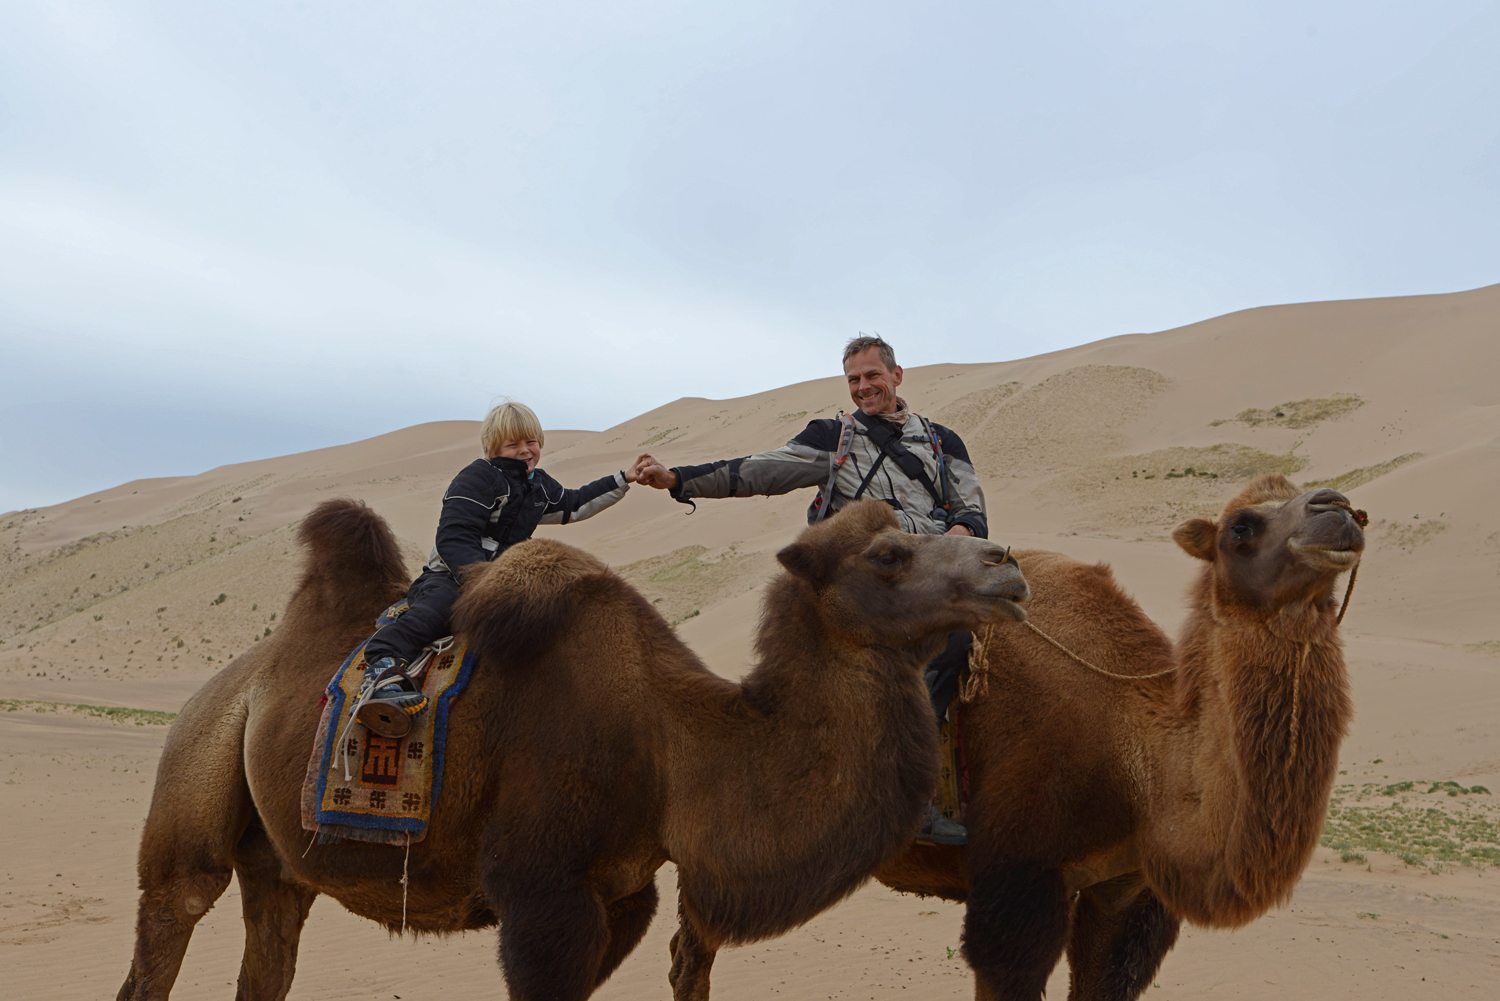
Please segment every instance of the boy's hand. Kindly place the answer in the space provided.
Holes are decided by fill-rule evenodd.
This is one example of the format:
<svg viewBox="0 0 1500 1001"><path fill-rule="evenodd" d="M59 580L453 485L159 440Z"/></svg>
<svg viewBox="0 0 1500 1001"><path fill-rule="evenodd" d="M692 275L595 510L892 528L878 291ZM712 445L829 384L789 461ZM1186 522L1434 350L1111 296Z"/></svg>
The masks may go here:
<svg viewBox="0 0 1500 1001"><path fill-rule="evenodd" d="M628 469L623 471L627 483L641 482L645 471L657 463L653 456L648 453L642 453Z"/></svg>

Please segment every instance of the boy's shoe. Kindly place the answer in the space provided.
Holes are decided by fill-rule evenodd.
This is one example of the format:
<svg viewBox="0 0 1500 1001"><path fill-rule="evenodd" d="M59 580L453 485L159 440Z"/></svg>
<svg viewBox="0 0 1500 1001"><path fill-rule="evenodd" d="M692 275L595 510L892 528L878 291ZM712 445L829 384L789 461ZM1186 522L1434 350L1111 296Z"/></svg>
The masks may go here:
<svg viewBox="0 0 1500 1001"><path fill-rule="evenodd" d="M963 825L944 816L933 803L929 803L924 814L923 825L917 835L917 839L940 845L964 846L967 841L967 831Z"/></svg>
<svg viewBox="0 0 1500 1001"><path fill-rule="evenodd" d="M356 718L371 732L383 737L396 738L404 737L411 729L412 719L428 706L428 698L404 673L407 665L388 655L366 665L363 682L365 686L373 686L371 691L356 710Z"/></svg>

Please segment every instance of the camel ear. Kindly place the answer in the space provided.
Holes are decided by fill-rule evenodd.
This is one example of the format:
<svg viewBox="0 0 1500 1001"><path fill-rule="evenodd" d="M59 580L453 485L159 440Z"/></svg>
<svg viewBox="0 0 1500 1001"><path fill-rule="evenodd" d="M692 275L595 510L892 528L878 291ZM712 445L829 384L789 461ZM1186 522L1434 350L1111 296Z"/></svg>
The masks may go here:
<svg viewBox="0 0 1500 1001"><path fill-rule="evenodd" d="M777 553L777 559L788 572L814 585L821 585L825 580L830 572L829 562L823 548L801 542L797 542L787 546Z"/></svg>
<svg viewBox="0 0 1500 1001"><path fill-rule="evenodd" d="M1200 518L1188 521L1179 526L1173 533L1173 539L1185 552L1196 558L1210 562L1214 562L1216 551L1217 527L1213 522Z"/></svg>

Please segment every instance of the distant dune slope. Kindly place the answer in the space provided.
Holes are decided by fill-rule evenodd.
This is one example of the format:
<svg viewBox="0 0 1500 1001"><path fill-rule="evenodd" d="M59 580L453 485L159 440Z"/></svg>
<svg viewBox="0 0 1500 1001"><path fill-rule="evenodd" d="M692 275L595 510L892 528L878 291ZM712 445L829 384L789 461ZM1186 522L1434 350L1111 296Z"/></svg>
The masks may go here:
<svg viewBox="0 0 1500 1001"><path fill-rule="evenodd" d="M1500 651L1500 536L1491 514L1500 477L1500 285L1457 294L1267 307L1159 333L1125 336L1017 362L940 365L908 370L904 393L916 409L959 430L984 478L996 536L1050 537L1060 549L1089 548L1076 540L1159 541L1185 516L1212 513L1239 481L1266 470L1347 489L1371 515L1370 552L1359 583L1364 630ZM297 455L222 467L199 475L134 482L49 508L0 516L0 673L18 697L47 697L74 685L103 683L123 701L136 681L168 681L167 691L188 690L275 626L300 561L292 526L317 502L330 496L360 496L390 518L414 568L427 549L442 487L477 447L473 422L444 422ZM753 596L775 567L771 555L798 527L808 497L701 504L693 517L661 494L637 489L614 512L557 533L620 566L721 670L739 669ZM841 379L832 377L733 400L681 399L602 432L554 432L545 465L558 479L576 484L624 465L643 448L674 465L770 448L847 403ZM836 370L838 336L830 337L830 370Z"/></svg>

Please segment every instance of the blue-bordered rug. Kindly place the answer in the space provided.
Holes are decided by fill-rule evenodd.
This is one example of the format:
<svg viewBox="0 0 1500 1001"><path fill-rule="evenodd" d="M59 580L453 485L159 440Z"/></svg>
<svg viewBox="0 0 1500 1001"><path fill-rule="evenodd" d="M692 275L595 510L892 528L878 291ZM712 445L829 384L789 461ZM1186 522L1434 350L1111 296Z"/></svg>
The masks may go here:
<svg viewBox="0 0 1500 1001"><path fill-rule="evenodd" d="M343 839L395 844L422 841L442 787L447 723L452 704L466 686L475 660L460 640L449 649L433 657L423 673L420 685L429 698L429 708L413 718L412 730L403 738L389 738L371 734L362 724L349 725L350 712L358 696L364 669L363 644L349 655L327 686L323 708L302 791L302 826L318 833L320 841Z"/></svg>

